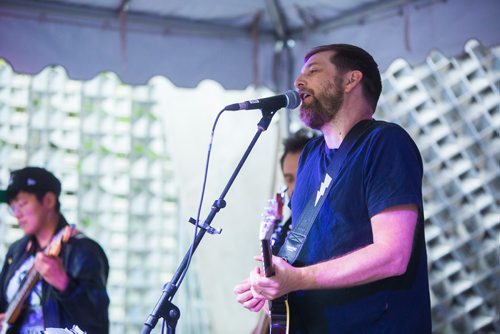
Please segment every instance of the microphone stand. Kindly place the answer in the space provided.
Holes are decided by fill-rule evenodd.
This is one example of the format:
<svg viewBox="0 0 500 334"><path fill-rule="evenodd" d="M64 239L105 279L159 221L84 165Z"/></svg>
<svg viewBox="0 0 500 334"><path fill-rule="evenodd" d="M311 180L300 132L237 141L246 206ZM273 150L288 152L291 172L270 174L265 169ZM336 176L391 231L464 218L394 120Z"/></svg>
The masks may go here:
<svg viewBox="0 0 500 334"><path fill-rule="evenodd" d="M175 334L177 322L180 317L180 309L171 302L179 287L179 280L187 268L190 256L194 253L206 232L213 234L215 233L220 234L222 230L209 226L218 212L226 206L225 197L232 185L249 155L263 131L266 131L273 117L277 110L263 110L261 119L257 125L258 129L222 192L218 199L212 205L211 210L204 222L201 224L192 218L188 221L198 225L200 229L188 251L185 255L177 270L171 280L171 281L164 285L162 290L162 294L153 310L144 323L141 334L148 334L156 325L160 317L167 321L167 334Z"/></svg>

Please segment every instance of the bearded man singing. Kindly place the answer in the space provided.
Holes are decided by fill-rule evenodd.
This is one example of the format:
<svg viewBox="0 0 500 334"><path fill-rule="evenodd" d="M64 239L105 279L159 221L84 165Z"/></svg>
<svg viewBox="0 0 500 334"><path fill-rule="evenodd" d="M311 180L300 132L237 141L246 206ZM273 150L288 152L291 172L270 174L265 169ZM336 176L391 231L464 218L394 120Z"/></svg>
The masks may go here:
<svg viewBox="0 0 500 334"><path fill-rule="evenodd" d="M313 333L431 333L430 306L422 198L422 184L423 168L420 153L410 136L398 125L372 119L382 88L381 79L377 64L369 53L359 47L343 44L334 44L315 48L306 55L304 67L294 82L302 101L300 116L306 126L322 131L323 136L309 142L302 152L295 188L291 199L292 219L296 223L308 205L325 197L296 258L290 263L278 256L272 258L276 274L271 277L263 277L260 267L256 267L247 279L235 287L237 301L249 310L259 311L266 302L287 294L290 308L290 321L289 332L294 334ZM345 157L337 176L327 175L330 163L351 130L360 134ZM288 252L285 243L279 254Z"/></svg>

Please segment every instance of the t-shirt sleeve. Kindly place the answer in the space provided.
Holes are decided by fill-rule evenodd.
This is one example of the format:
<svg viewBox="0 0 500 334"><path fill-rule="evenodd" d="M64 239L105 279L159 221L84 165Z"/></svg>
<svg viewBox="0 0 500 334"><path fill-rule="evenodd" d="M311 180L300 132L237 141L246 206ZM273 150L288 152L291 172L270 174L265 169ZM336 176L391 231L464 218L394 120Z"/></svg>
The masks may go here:
<svg viewBox="0 0 500 334"><path fill-rule="evenodd" d="M421 209L422 203L422 181L423 169L420 154L415 144L409 135L400 127L396 125L392 125L383 128L375 133L371 142L365 163L365 174L366 199L369 216L372 217L385 209L399 205L410 204L414 204Z"/></svg>

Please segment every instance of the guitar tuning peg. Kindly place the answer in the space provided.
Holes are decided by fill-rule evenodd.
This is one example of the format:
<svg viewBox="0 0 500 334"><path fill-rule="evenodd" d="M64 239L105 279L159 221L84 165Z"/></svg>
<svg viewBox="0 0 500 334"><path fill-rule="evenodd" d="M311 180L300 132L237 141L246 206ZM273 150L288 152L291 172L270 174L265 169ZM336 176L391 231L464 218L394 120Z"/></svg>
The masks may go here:
<svg viewBox="0 0 500 334"><path fill-rule="evenodd" d="M280 194L283 198L284 196L288 190L288 186L284 185L283 185L281 190L280 193Z"/></svg>

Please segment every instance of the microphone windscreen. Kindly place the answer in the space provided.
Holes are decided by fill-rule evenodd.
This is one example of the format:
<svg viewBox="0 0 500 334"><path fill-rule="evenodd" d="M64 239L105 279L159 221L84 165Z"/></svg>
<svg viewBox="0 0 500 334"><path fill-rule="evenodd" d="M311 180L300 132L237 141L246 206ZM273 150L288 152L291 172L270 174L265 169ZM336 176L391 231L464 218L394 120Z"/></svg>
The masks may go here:
<svg viewBox="0 0 500 334"><path fill-rule="evenodd" d="M289 90L285 92L285 96L287 97L287 103L286 108L290 109L294 109L298 107L301 103L301 101L300 96L298 92L294 90Z"/></svg>

